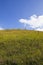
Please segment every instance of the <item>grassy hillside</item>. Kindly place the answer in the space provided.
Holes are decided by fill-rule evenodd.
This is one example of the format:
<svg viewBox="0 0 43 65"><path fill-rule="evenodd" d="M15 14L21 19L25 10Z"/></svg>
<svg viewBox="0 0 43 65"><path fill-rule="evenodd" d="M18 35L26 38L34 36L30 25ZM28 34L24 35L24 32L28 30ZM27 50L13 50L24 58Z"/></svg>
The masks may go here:
<svg viewBox="0 0 43 65"><path fill-rule="evenodd" d="M6 30L4 31L0 31L0 65L43 65L43 32L32 31L24 30Z"/></svg>

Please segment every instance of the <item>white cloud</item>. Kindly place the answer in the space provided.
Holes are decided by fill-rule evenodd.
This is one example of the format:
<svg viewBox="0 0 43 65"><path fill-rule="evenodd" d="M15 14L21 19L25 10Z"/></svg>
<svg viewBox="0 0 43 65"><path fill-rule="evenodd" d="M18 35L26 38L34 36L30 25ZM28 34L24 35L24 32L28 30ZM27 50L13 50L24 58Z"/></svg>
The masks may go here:
<svg viewBox="0 0 43 65"><path fill-rule="evenodd" d="M4 30L4 28L0 27L0 30Z"/></svg>
<svg viewBox="0 0 43 65"><path fill-rule="evenodd" d="M37 28L36 31L43 31L43 28Z"/></svg>
<svg viewBox="0 0 43 65"><path fill-rule="evenodd" d="M37 16L38 15L33 15L28 18L30 19L20 19L19 22L26 24L27 24L32 28L35 30L37 29L39 31L43 31L43 15Z"/></svg>

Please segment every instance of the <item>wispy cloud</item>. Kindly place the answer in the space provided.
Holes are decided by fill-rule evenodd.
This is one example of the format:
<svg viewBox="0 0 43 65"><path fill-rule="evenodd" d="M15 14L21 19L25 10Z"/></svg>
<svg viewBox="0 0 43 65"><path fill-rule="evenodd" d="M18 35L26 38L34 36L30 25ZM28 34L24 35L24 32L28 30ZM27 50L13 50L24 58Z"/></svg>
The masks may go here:
<svg viewBox="0 0 43 65"><path fill-rule="evenodd" d="M37 16L38 15L33 15L28 18L30 19L20 19L19 22L22 23L27 24L32 28L35 30L42 31L43 31L43 15Z"/></svg>
<svg viewBox="0 0 43 65"><path fill-rule="evenodd" d="M0 30L4 30L4 28L0 27Z"/></svg>

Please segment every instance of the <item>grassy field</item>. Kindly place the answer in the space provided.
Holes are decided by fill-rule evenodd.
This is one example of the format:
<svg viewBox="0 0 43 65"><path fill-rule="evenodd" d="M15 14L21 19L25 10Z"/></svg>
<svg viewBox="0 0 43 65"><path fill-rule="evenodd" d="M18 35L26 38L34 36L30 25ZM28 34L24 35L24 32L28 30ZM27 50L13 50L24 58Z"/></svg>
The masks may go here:
<svg viewBox="0 0 43 65"><path fill-rule="evenodd" d="M43 65L43 32L32 31L24 30L2 30L4 31L0 31L0 65Z"/></svg>

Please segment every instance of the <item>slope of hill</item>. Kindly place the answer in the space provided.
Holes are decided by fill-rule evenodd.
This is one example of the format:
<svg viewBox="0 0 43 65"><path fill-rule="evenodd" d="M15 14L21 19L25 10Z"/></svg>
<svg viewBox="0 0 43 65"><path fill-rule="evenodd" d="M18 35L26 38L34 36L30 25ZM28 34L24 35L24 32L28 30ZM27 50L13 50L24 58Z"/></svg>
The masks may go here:
<svg viewBox="0 0 43 65"><path fill-rule="evenodd" d="M2 30L4 31L0 31L0 65L43 65L43 32L32 31L24 30L4 30L6 31Z"/></svg>

